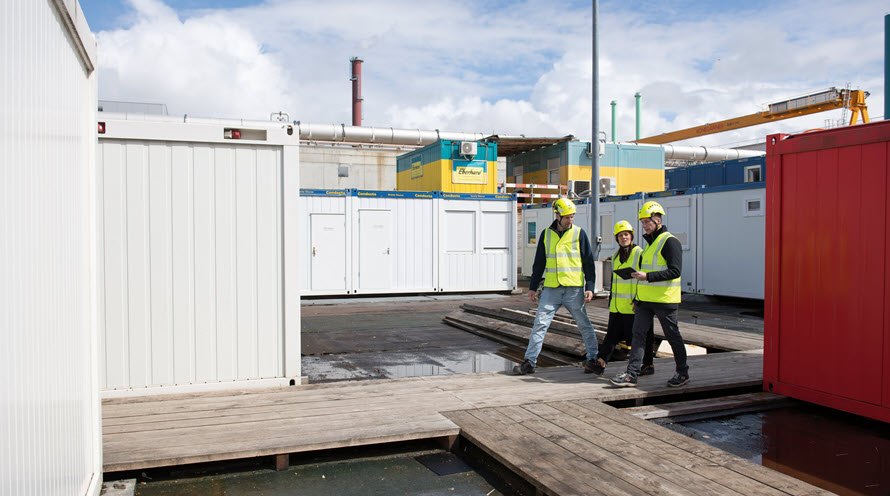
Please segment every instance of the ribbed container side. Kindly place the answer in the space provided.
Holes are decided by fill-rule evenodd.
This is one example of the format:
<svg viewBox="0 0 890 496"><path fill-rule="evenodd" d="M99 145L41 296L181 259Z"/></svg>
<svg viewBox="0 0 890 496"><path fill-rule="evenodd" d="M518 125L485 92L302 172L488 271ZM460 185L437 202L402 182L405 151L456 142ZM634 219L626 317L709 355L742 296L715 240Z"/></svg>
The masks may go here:
<svg viewBox="0 0 890 496"><path fill-rule="evenodd" d="M439 199L439 230L439 277L440 291L476 291L513 290L516 284L516 255L515 251L516 201L495 201L464 199Z"/></svg>
<svg viewBox="0 0 890 496"><path fill-rule="evenodd" d="M103 139L98 164L101 181L103 271L105 330L100 344L104 358L101 379L103 390L214 383L238 380L278 378L284 376L283 349L282 227L282 153L279 147L252 145L212 145L199 143Z"/></svg>
<svg viewBox="0 0 890 496"><path fill-rule="evenodd" d="M430 199L361 196L361 190L352 202L353 218L358 219L358 235L353 237L353 265L356 269L356 292L362 294L377 293L435 292L435 262L434 253L435 233L434 201Z"/></svg>
<svg viewBox="0 0 890 496"><path fill-rule="evenodd" d="M7 0L0 2L0 48L3 74L0 78L0 235L0 324L5 342L0 350L0 495L64 495L98 493L101 474L100 418L96 377L93 282L93 236L92 193L94 175L96 86L91 33L83 20L77 21L78 2Z"/></svg>

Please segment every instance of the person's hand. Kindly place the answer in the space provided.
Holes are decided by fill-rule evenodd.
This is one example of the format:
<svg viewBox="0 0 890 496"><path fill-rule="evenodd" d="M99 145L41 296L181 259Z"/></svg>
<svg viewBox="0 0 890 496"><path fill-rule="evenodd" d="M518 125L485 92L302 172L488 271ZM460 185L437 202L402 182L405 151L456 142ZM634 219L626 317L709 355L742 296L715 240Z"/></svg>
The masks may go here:
<svg viewBox="0 0 890 496"><path fill-rule="evenodd" d="M530 301L534 303L535 302L537 301L536 294L536 293L537 292L530 290L528 294Z"/></svg>
<svg viewBox="0 0 890 496"><path fill-rule="evenodd" d="M634 278L640 281L646 281L647 279L647 274L643 272L637 271L631 274Z"/></svg>
<svg viewBox="0 0 890 496"><path fill-rule="evenodd" d="M584 296L584 300L585 302L589 302L593 300L594 295L593 291L585 291Z"/></svg>

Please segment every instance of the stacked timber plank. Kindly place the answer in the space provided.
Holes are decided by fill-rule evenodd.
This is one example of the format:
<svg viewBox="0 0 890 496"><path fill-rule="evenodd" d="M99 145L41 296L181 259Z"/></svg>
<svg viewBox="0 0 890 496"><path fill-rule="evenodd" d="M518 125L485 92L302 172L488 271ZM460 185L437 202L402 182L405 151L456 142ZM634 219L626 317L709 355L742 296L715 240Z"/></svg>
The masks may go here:
<svg viewBox="0 0 890 496"><path fill-rule="evenodd" d="M525 350L535 317L532 313L504 308L495 309L471 305L462 305L461 309L450 313L442 320L451 325L487 337L512 347ZM686 344L703 347L710 351L741 351L763 349L763 335L680 322L679 328ZM569 363L583 359L585 354L584 347L577 327L569 315L557 312L545 338L543 355L560 363ZM589 307L588 314L596 330L598 340L602 343L608 324L608 310L603 308ZM665 339L661 325L655 325L655 336L658 341Z"/></svg>

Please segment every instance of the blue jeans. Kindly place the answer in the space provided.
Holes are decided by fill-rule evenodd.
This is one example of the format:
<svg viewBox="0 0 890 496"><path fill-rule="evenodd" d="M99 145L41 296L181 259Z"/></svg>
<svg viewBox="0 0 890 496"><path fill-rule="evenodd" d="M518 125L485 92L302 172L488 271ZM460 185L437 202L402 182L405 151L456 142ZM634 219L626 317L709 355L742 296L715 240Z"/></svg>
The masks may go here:
<svg viewBox="0 0 890 496"><path fill-rule="evenodd" d="M525 358L529 360L532 366L536 366L536 360L541 351L545 335L552 321L554 315L560 306L564 306L570 313L577 324L587 351L587 360L597 360L598 345L594 328L590 321L585 308L583 287L570 287L562 286L555 288L544 287L540 296L537 314L530 336Z"/></svg>

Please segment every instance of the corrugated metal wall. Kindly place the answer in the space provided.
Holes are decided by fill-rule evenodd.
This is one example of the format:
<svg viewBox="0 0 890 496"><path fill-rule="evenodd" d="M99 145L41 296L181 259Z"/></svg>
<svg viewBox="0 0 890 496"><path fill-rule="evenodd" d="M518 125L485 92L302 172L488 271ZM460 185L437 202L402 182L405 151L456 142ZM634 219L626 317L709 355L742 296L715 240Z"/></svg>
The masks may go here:
<svg viewBox="0 0 890 496"><path fill-rule="evenodd" d="M283 349L282 250L282 155L279 147L253 145L220 145L104 139L99 151L101 229L101 270L104 283L100 304L104 309L105 320L100 352L104 358L101 374L102 390L209 383L284 376Z"/></svg>
<svg viewBox="0 0 890 496"><path fill-rule="evenodd" d="M65 4L42 0L5 0L0 3L0 46L3 75L0 79L0 243L0 325L4 339L0 355L0 495L64 495L98 493L101 470L101 433L96 371L92 267L94 230L91 199L94 175L96 86L95 77L95 43L75 1Z"/></svg>

